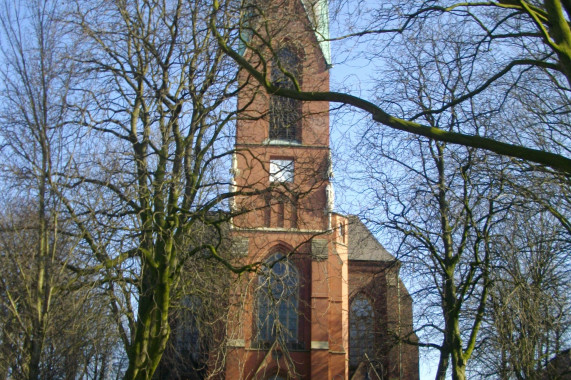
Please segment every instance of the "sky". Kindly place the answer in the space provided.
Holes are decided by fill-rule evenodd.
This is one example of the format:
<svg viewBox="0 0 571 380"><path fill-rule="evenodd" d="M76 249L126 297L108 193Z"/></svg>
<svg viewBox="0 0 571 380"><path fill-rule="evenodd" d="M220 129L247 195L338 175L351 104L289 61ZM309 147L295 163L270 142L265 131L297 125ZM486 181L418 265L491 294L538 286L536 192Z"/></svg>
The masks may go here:
<svg viewBox="0 0 571 380"><path fill-rule="evenodd" d="M347 214L359 214L363 210L362 198L359 189L355 187L354 179L363 168L359 167L357 161L353 159L354 149L359 140L359 130L370 122L370 116L347 107L339 109L339 105L330 104L331 145L334 163L334 181L336 196L336 211ZM332 66L330 73L330 83L331 90L349 92L354 95L370 99L375 72L371 62L362 55L363 46L345 41L331 41ZM438 363L438 356L433 352L421 350L419 359L420 367L420 379L434 379ZM331 21L330 28L330 34L333 39L344 34L346 25L342 19ZM383 235L382 230L375 234L380 243L390 250L391 245L387 235ZM354 9L347 9L357 2L346 2L342 13L346 15L356 14ZM414 278L402 278L409 290L414 287ZM363 8L367 4L373 7L378 4L373 1L358 2Z"/></svg>

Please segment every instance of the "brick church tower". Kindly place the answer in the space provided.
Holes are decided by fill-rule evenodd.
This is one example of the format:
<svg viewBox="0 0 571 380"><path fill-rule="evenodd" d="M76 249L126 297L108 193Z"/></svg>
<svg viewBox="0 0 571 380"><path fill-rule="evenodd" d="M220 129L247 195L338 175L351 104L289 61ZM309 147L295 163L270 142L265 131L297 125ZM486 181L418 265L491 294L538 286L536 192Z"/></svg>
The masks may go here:
<svg viewBox="0 0 571 380"><path fill-rule="evenodd" d="M244 193L232 201L234 216L231 225L233 250L244 264L260 267L257 273L244 276L245 285L232 295L234 303L227 332L226 379L311 379L387 378L418 379L418 350L404 345L396 336L413 340L411 300L398 277L398 263L374 238L359 220L334 213L331 162L329 142L329 104L325 102L302 102L267 94L257 86L255 81L242 73L238 103L242 116L236 126L236 151L232 162L233 188ZM256 15L248 22L262 32L251 34L243 55L267 75L268 80L281 87L294 88L298 86L305 91L328 91L330 60L327 39L327 0L284 0L275 2L260 2L255 7Z"/></svg>

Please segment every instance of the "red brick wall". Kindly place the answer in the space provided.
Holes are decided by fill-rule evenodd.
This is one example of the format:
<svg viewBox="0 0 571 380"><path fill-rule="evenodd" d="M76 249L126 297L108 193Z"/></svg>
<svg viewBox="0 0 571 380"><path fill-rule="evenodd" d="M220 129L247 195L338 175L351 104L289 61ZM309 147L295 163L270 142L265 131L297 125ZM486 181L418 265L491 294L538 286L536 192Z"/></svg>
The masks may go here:
<svg viewBox="0 0 571 380"><path fill-rule="evenodd" d="M353 261L349 260L349 288L350 302L357 294L363 294L372 300L376 324L375 329L375 350L374 359L382 363L382 370L387 379L405 379L415 380L419 378L418 367L418 346L408 344L404 341L418 342L412 328L412 300L403 283L398 277L399 265L397 261L392 262L382 261Z"/></svg>

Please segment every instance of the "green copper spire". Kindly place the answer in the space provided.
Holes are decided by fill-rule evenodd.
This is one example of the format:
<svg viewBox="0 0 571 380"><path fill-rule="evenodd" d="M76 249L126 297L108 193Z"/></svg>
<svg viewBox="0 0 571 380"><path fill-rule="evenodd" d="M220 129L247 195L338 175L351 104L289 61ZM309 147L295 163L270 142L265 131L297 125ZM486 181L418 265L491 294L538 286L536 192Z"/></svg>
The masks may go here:
<svg viewBox="0 0 571 380"><path fill-rule="evenodd" d="M328 0L302 0L302 3L308 15L310 21L312 25L321 49L327 64L331 66L331 54L329 38L329 9Z"/></svg>

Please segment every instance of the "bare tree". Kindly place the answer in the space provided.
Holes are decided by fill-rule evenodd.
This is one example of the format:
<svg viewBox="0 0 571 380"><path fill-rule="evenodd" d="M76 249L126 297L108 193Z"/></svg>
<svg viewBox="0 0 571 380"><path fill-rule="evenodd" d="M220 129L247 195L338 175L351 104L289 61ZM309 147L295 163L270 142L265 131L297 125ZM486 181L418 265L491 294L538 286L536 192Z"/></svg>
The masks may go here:
<svg viewBox="0 0 571 380"><path fill-rule="evenodd" d="M464 379L471 360L483 346L480 334L485 323L498 263L504 248L506 227L515 214L515 205L522 200L511 191L513 167L508 160L468 147L463 147L420 137L404 136L399 132L389 132L367 125L362 134L358 134L357 149L361 154L367 174L360 179L370 197L365 217L392 232L400 259L413 282L414 297L417 301L417 330L421 347L436 349L439 354L438 379L445 379L448 370L454 379ZM396 83L395 91L383 98L383 102L400 108L403 114L412 114L453 102L471 83L470 68L465 68L461 58L470 52L463 43L435 44L433 35L426 33L401 52L385 78L386 82ZM470 129L484 134L502 114L498 111L492 112L476 103L460 103L436 115L426 113L423 117L425 124L448 131ZM439 61L437 57L450 57Z"/></svg>
<svg viewBox="0 0 571 380"><path fill-rule="evenodd" d="M58 186L66 182L66 173L74 147L74 131L66 126L74 114L68 106L71 87L77 83L77 73L66 57L73 54L74 47L69 37L69 31L61 20L61 4L57 1L2 2L0 12L2 77L0 118L2 122L0 133L1 149L2 207L3 211L0 217L0 257L2 269L0 307L2 311L0 373L2 377L33 379L104 374L107 369L93 363L95 358L110 354L116 340L108 333L102 339L102 329L94 327L88 334L76 327L87 327L89 318L103 317L99 324L105 324L104 310L97 298L90 299L90 288L83 289L70 277L65 265L72 258L77 240L67 235L67 224L58 195L61 191ZM81 358L79 353L97 349L98 354Z"/></svg>
<svg viewBox="0 0 571 380"><path fill-rule="evenodd" d="M187 259L182 270L184 274L174 286L169 320L172 330L166 349L154 378L185 379L218 379L225 370L227 341L226 331L229 322L230 294L240 286L240 281L229 274L226 264L215 259L206 250ZM222 230L222 242L218 250L219 254L231 262L235 261L229 230L229 223ZM210 241L212 233L217 240L217 232L207 227L201 233L203 241Z"/></svg>
<svg viewBox="0 0 571 380"><path fill-rule="evenodd" d="M439 350L440 357L437 378L444 379L450 364L454 379L464 379L467 365L479 342L478 335L484 318L492 283L491 276L498 249L499 221L506 217L505 206L500 199L502 192L502 183L483 179L476 175L481 158L469 151L464 153L452 149L441 143L422 141L411 141L397 153L387 156L393 163L387 165L401 173L395 178L383 177L383 183L378 182L371 189L379 197L376 201L386 212L380 220L376 210L369 217L393 232L400 239L398 253L406 269L414 280L413 297L418 301L416 330L420 337L420 346Z"/></svg>
<svg viewBox="0 0 571 380"><path fill-rule="evenodd" d="M227 200L234 194L228 191L230 184L224 169L229 169L233 138L233 123L236 117L237 69L216 43L208 26L210 21L210 5L199 1L170 1L112 2L95 0L72 3L68 18L83 49L74 59L88 77L78 91L88 106L76 105L82 114L85 137L80 153L75 158L72 179L73 197L62 197L82 243L80 247L81 259L69 265L80 276L95 276L111 298L119 330L129 361L125 379L150 379L158 366L170 336L171 305L180 299L173 298L173 290L186 274L182 269L189 258L198 255L220 261L228 268L237 272L248 268L233 268L218 250L223 240L220 230L229 217ZM240 14L229 11L231 2L220 5L228 9L223 22L231 22ZM204 240L204 225L212 232Z"/></svg>
<svg viewBox="0 0 571 380"><path fill-rule="evenodd" d="M569 335L569 309L571 305L569 297L569 242L562 233L559 223L547 212L538 212L528 208L506 226L505 236L506 242L498 260L499 264L494 272L494 283L490 296L490 305L487 324L482 333L485 340L485 350L481 350L476 357L478 364L474 370L474 374L478 373L483 377L494 376L501 379L541 379L545 368L553 357L566 349Z"/></svg>
<svg viewBox="0 0 571 380"><path fill-rule="evenodd" d="M268 71L255 66L230 45L224 36L217 34L217 39L226 52L270 93L307 101L329 101L349 105L368 113L377 124L444 142L468 146L535 163L568 175L571 170L571 160L568 156L568 126L564 123L553 129L553 124L535 118L536 132L550 144L538 144L537 140L528 138L525 130L517 129L515 135L505 135L499 130L482 134L474 130L444 130L424 122L426 114L436 116L451 110L457 104L475 102L484 103L489 93L504 94L490 107L507 106L513 88L527 89L529 94L539 94L533 90L537 81L528 81L529 75L537 76L553 90L561 90L567 99L571 79L568 64L571 54L567 48L571 35L567 17L571 9L569 3L550 0L540 1L458 2L453 1L431 2L409 2L396 0L375 5L360 1L354 3L343 1L334 3L333 14L346 15L347 24L341 27L348 29L347 34L331 38L332 41L344 41L353 47L354 56L348 56L347 60L367 59L370 65L381 68L418 37L436 30L434 42L442 44L462 40L471 50L461 57L438 57L450 63L457 59L472 70L471 83L451 101L444 102L437 107L430 107L413 114L400 115L378 101L380 94L373 92L370 99L342 92L305 92L298 88L285 88L271 82ZM244 44L248 47L251 26L246 21L240 25ZM553 97L546 98L546 92L541 92L542 104L558 109L560 105ZM319 11L320 2L307 2L306 6L313 11ZM213 30L223 30L213 24ZM356 50L355 45L364 47Z"/></svg>
<svg viewBox="0 0 571 380"><path fill-rule="evenodd" d="M35 204L27 207L24 200L17 204L11 204L3 200L4 209L0 218L0 264L2 268L0 299L2 318L0 341L0 373L2 378L27 379L34 375L38 378L111 378L117 373L113 368L115 354L120 347L107 297L99 290L77 282L75 277L67 271L62 263L70 260L74 250L75 242L64 234L57 236L57 242L51 242L53 249L46 271L50 286L50 298L43 316L46 318L41 349L35 374L31 369L30 336L38 314L31 304L34 279L38 274L37 255L38 235L38 224ZM65 223L61 221L58 227L64 229ZM53 226L48 224L49 229L53 231Z"/></svg>

